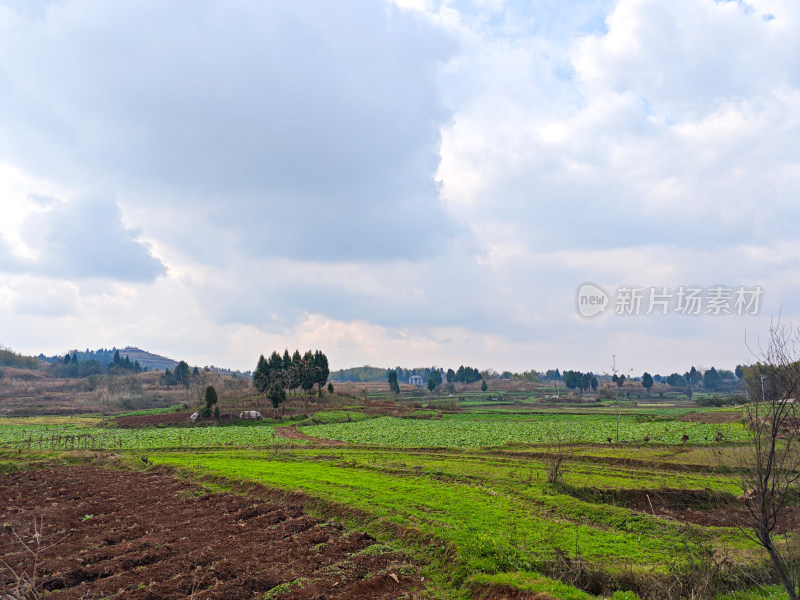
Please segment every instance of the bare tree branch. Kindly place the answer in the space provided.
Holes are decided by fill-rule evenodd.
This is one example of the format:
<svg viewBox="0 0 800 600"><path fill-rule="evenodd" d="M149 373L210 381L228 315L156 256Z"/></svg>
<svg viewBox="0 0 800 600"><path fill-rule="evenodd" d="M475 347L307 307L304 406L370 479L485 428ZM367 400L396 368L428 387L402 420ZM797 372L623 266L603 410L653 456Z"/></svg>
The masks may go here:
<svg viewBox="0 0 800 600"><path fill-rule="evenodd" d="M744 370L744 378L749 401L744 410L744 421L750 432L750 442L741 448L737 456L743 494L742 498L750 518L747 532L751 538L765 549L791 600L797 600L800 593L800 554L797 543L776 533L777 524L786 516L788 506L794 502L798 493L797 485L800 478L800 414L796 400L800 391L800 331L778 321L771 322L768 341L763 345L759 342L756 349L751 351L758 361Z"/></svg>

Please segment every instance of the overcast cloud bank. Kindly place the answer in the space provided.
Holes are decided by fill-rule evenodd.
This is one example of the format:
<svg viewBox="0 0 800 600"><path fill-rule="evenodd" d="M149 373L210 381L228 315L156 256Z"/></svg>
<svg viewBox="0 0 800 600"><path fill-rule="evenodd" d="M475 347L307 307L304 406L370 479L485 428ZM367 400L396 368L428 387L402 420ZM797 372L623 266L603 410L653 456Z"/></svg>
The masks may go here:
<svg viewBox="0 0 800 600"><path fill-rule="evenodd" d="M556 368L608 369L611 354L634 370L685 370L690 365L727 367L750 358L743 337L763 332L773 315L797 318L800 162L800 7L790 2L637 1L561 3L539 2L305 2L288 5L76 1L0 4L0 200L5 218L0 225L0 342L26 352L132 344L197 363L250 369L259 353L281 347L322 347L335 368L364 364L466 364L516 370ZM760 285L765 290L759 316L659 316L582 318L575 311L575 292L587 280L606 286Z"/></svg>

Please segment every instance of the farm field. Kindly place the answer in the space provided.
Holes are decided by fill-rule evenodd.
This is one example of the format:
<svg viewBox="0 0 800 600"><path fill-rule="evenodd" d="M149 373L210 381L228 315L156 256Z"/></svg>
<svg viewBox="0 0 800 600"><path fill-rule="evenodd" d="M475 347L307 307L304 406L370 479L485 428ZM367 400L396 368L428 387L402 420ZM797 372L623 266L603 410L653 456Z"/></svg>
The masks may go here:
<svg viewBox="0 0 800 600"><path fill-rule="evenodd" d="M88 417L55 417L41 418L37 417L7 418L0 421L0 447L13 448L23 448L27 450L77 450L146 450L160 448L264 447L283 442L273 434L273 424L250 421L238 421L234 424L222 427L188 426L189 413L185 412L177 415L180 426L146 427L114 427L114 422L103 428L99 419ZM132 420L141 415L131 415ZM158 417L158 413L149 415Z"/></svg>
<svg viewBox="0 0 800 600"><path fill-rule="evenodd" d="M206 426L111 428L87 421L6 419L0 422L1 470L14 471L21 455L40 462L100 460L104 466L144 469L149 477L177 475L188 485L201 485L206 492L279 493L281 498L301 497L308 518L337 521L349 532L362 532L393 557L407 557L408 585L395 596L453 599L509 597L564 600L606 598L634 600L782 598L762 551L736 526L744 517L734 457L746 434L734 411L697 412L697 408L645 406L619 415L619 443L614 442L618 418L603 407L592 410L585 407L525 410L470 409L452 413L418 409L405 412L406 418L383 416L355 406L326 411L286 424L252 422L213 427ZM266 598L306 598L304 590L314 573L283 580L259 592ZM548 483L547 470L555 450L551 440L568 431L570 443L557 450L564 453L563 475L558 483ZM89 452L63 443L63 439L85 435L96 443ZM780 529L788 532L800 515L794 507ZM37 447L35 440L49 435L60 445ZM330 446L329 438L345 444Z"/></svg>
<svg viewBox="0 0 800 600"><path fill-rule="evenodd" d="M442 421L402 419L387 417L354 423L339 423L309 427L305 430L309 435L355 443L392 446L455 447L476 447L502 445L513 443L543 444L559 433L578 443L599 443L617 440L616 419L613 415L599 414L572 415L556 414L495 413L467 414L445 415ZM662 417L624 415L620 418L619 441L625 443L633 442L680 443L684 440L699 443L711 443L721 434L725 440L740 441L746 438L742 425L738 423L726 423L714 424L678 421Z"/></svg>
<svg viewBox="0 0 800 600"><path fill-rule="evenodd" d="M321 597L345 600L364 597L385 599L410 598L422 585L416 568L405 556L379 544L363 533L345 531L336 523L308 517L304 511L305 498L265 492L256 498L224 493L209 494L198 486L162 475L114 471L92 466L50 468L4 475L0 481L0 520L28 543L33 537L33 520L54 545L45 552L47 571L41 574L40 586L46 596L68 599L104 598L173 599L190 597L229 600L285 597L309 599ZM29 558L11 534L0 537L0 554L9 567L21 572Z"/></svg>
<svg viewBox="0 0 800 600"><path fill-rule="evenodd" d="M22 418L19 425L0 424L0 446L10 448L22 448L30 450L60 449L65 450L87 449L108 450L144 450L160 448L258 447L271 446L276 442L272 426L250 423L221 427L198 426L194 427L110 428L77 424L67 420L61 423L53 422L46 424L29 424Z"/></svg>
<svg viewBox="0 0 800 600"><path fill-rule="evenodd" d="M286 450L278 454L254 451L245 453L210 452L160 453L149 455L153 462L190 470L194 475L212 475L293 490L358 509L369 534L391 539L396 525L419 536L442 540L457 550L459 565L448 575L456 585L474 589L479 582L494 582L491 576L516 577L519 583L531 586L529 573L544 573L558 579L583 578L583 587L601 595L613 596L615 586L634 590L644 597L657 597L652 590L676 584L672 572L696 570L706 554L724 552L727 559L738 561L747 571L759 552L734 526L737 510L720 508L719 501L735 490L735 482L726 476L677 472L667 464L661 469L605 465L580 460L571 466L562 486L547 485L542 474L545 466L536 458L500 456L484 452L436 452L338 448L334 450ZM662 597L679 597L700 591L676 587ZM542 592L549 586L537 576ZM433 569L445 569L443 562Z"/></svg>

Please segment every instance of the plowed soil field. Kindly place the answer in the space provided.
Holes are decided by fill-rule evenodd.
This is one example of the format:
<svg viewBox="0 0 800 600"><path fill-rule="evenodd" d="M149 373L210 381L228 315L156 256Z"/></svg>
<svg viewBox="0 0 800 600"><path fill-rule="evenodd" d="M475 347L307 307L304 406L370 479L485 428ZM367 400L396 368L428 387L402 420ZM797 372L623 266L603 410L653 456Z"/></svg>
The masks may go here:
<svg viewBox="0 0 800 600"><path fill-rule="evenodd" d="M60 590L59 599L221 599L284 598L313 600L416 598L424 583L405 556L388 550L363 533L347 532L334 522L323 522L304 513L302 499L265 491L257 497L205 492L201 487L161 474L119 471L93 466L72 466L6 474L0 477L0 555L7 565L0 564L0 594L13 591L19 576L30 573L38 561L35 584L39 590ZM37 542L34 520L41 535L38 541L43 550L36 559Z"/></svg>
<svg viewBox="0 0 800 600"><path fill-rule="evenodd" d="M124 428L151 427L158 426L185 425L190 423L190 419L191 411L176 413L164 413L152 415L141 415L122 417L118 417L113 421L114 426ZM204 421L213 422L211 418Z"/></svg>

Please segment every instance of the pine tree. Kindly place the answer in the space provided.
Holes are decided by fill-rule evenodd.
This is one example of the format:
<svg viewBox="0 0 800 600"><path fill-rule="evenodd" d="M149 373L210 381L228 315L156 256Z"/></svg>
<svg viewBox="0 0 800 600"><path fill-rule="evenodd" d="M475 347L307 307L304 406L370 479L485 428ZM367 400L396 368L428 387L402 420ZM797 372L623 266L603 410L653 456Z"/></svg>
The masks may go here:
<svg viewBox="0 0 800 600"><path fill-rule="evenodd" d="M303 355L301 374L301 386L304 391L308 392L313 388L316 382L314 374L314 356L310 350Z"/></svg>
<svg viewBox="0 0 800 600"><path fill-rule="evenodd" d="M394 370L389 370L387 374L387 378L390 390L392 392L396 394L400 393L399 385L397 379L397 372Z"/></svg>
<svg viewBox="0 0 800 600"><path fill-rule="evenodd" d="M283 369L288 372L291 368L292 364L292 359L289 353L288 354L288 349L285 349L284 353L282 357L283 365Z"/></svg>
<svg viewBox="0 0 800 600"><path fill-rule="evenodd" d="M568 389L574 389L578 387L581 374L578 372L571 370L569 370L564 373L564 380L565 384Z"/></svg>
<svg viewBox="0 0 800 600"><path fill-rule="evenodd" d="M215 388L212 386L207 386L205 393L205 406L201 412L203 417L207 418L211 416L212 412L212 407L216 406L218 398ZM219 410L217 406L215 412L218 418Z"/></svg>
<svg viewBox="0 0 800 600"><path fill-rule="evenodd" d="M163 374L161 375L159 380L161 385L164 385L168 390L171 385L176 385L175 377L170 369L166 368Z"/></svg>
<svg viewBox="0 0 800 600"><path fill-rule="evenodd" d="M712 367L704 373L702 378L704 386L707 390L712 391L719 387L720 376L715 367Z"/></svg>
<svg viewBox="0 0 800 600"><path fill-rule="evenodd" d="M189 387L191 376L191 372L188 364L184 361L180 361L176 366L173 373L174 380L176 384L186 388L187 392Z"/></svg>
<svg viewBox="0 0 800 600"><path fill-rule="evenodd" d="M282 357L277 351L273 351L268 360L270 376L270 385L274 382L279 383L281 386L286 387L285 378L284 363Z"/></svg>
<svg viewBox="0 0 800 600"><path fill-rule="evenodd" d="M290 379L289 388L292 389L297 389L301 387L302 377L303 359L298 349L296 349L292 356L291 363Z"/></svg>
<svg viewBox="0 0 800 600"><path fill-rule="evenodd" d="M642 376L641 384L647 391L648 397L650 393L650 389L653 385L653 379L651 375L646 371Z"/></svg>
<svg viewBox="0 0 800 600"><path fill-rule="evenodd" d="M253 374L253 385L259 393L266 395L270 385L270 372L269 365L263 354L259 358L256 368Z"/></svg>
<svg viewBox="0 0 800 600"><path fill-rule="evenodd" d="M285 401L286 397L285 389L283 387L277 380L270 385L267 395L268 399L271 401L274 410L277 410L281 403Z"/></svg>
<svg viewBox="0 0 800 600"><path fill-rule="evenodd" d="M315 382L318 386L319 395L321 395L321 391L327 382L330 373L328 359L322 351L318 350L314 354L314 376Z"/></svg>
<svg viewBox="0 0 800 600"><path fill-rule="evenodd" d="M442 375L440 369L436 367L431 367L428 377L428 387L431 391L442 384Z"/></svg>
<svg viewBox="0 0 800 600"><path fill-rule="evenodd" d="M205 393L205 399L206 405L210 407L217 404L218 398L217 392L213 386L207 386Z"/></svg>

